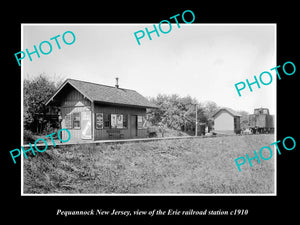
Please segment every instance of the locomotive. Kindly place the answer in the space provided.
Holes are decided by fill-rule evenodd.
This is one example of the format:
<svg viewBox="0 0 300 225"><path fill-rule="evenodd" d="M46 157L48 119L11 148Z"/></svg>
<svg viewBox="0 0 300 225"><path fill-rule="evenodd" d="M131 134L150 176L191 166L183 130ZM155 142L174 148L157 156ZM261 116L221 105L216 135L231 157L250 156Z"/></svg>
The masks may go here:
<svg viewBox="0 0 300 225"><path fill-rule="evenodd" d="M269 109L267 108L256 108L258 109L254 109L254 114L250 114L249 117L249 128L252 132L253 134L258 133L274 133L274 115L270 115L269 113Z"/></svg>

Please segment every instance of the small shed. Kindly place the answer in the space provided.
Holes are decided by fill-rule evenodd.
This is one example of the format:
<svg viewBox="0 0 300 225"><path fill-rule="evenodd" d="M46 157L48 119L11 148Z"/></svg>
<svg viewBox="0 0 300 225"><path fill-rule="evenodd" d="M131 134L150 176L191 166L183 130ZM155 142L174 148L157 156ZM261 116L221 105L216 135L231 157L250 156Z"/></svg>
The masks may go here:
<svg viewBox="0 0 300 225"><path fill-rule="evenodd" d="M220 109L212 116L214 120L214 131L217 133L223 133L227 134L240 133L241 130L240 125L240 117L242 116L230 108L225 107Z"/></svg>
<svg viewBox="0 0 300 225"><path fill-rule="evenodd" d="M135 138L142 138L147 137L147 131L146 108L158 108L135 90L120 88L118 84L114 86L110 86L72 79L67 79L50 98L45 105L55 105L60 108L61 128L66 128L70 131L71 137L71 142L80 142L84 140L128 139ZM67 134L63 133L63 139L67 139Z"/></svg>

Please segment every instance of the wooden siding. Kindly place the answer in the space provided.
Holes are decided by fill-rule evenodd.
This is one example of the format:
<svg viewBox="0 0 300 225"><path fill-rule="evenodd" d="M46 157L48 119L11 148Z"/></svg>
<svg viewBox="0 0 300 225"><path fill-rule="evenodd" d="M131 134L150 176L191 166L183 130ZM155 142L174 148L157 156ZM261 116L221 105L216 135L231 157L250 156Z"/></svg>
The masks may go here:
<svg viewBox="0 0 300 225"><path fill-rule="evenodd" d="M105 140L110 139L109 135L107 131L111 129L107 127L103 127L103 129L95 129L95 113L103 113L104 117L105 115L118 114L127 115L127 128L117 129L121 132L119 133L120 139L139 138L143 138L147 137L147 129L137 129L137 136L132 136L130 130L132 115L137 116L146 116L146 108L131 107L114 105L108 105L97 103L91 102L75 89L71 89L62 99L60 107L61 111L62 120L61 125L62 128L67 128L70 132L71 136L70 142L74 143L83 141L82 138L82 123L80 129L70 128L66 127L66 115L79 112L91 111L91 128L92 140ZM68 134L66 132L62 132L62 139L65 140L68 138Z"/></svg>
<svg viewBox="0 0 300 225"><path fill-rule="evenodd" d="M234 130L236 131L234 132L237 132L241 130L240 119L240 117L236 117L234 118L236 125L236 126Z"/></svg>
<svg viewBox="0 0 300 225"><path fill-rule="evenodd" d="M215 118L214 123L214 127L216 131L234 131L234 117L230 115L230 114L225 111L223 111Z"/></svg>
<svg viewBox="0 0 300 225"><path fill-rule="evenodd" d="M91 102L81 94L81 93L74 89L72 89L66 94L61 103L61 107L66 107L83 106L91 106Z"/></svg>
<svg viewBox="0 0 300 225"><path fill-rule="evenodd" d="M236 133L240 131L240 117L238 116L233 116L229 113L227 111L223 110L224 111L220 111L216 116L214 120L214 129L216 132L227 133Z"/></svg>
<svg viewBox="0 0 300 225"><path fill-rule="evenodd" d="M118 130L120 130L120 134L122 134L122 138L126 139L133 138L143 138L147 137L147 129L137 129L137 136L134 137L130 135L131 115L140 116L145 116L146 114L146 110L147 109L143 108L125 107L123 106L103 105L95 103L94 110L93 114L98 113L103 113L104 117L107 115L114 114L118 114L127 115L127 120L128 118L127 124L127 128L122 128ZM94 130L95 138L94 140L104 140L109 139L108 132L106 131L112 128L109 128L105 127L102 129L96 129ZM95 124L92 125L95 126Z"/></svg>
<svg viewBox="0 0 300 225"><path fill-rule="evenodd" d="M61 103L61 113L62 119L61 126L62 128L66 128L65 121L66 115L76 112L91 111L91 103L88 99L84 98L84 96L74 89L67 93L67 95L63 99ZM82 130L81 129L67 128L70 132L71 136L70 142L74 143L75 142L80 142ZM64 131L62 137L65 141L68 137L66 131L65 133ZM93 120L92 123L93 125Z"/></svg>

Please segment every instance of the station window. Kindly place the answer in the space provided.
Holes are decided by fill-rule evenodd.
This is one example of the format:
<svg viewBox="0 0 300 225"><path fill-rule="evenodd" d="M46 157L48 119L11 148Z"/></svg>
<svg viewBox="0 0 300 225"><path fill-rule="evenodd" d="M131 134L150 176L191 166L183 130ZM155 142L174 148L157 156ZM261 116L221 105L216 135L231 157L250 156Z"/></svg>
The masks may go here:
<svg viewBox="0 0 300 225"><path fill-rule="evenodd" d="M110 117L110 122L111 128L123 129L128 127L128 115L120 114L111 114Z"/></svg>
<svg viewBox="0 0 300 225"><path fill-rule="evenodd" d="M80 112L77 112L72 114L73 119L72 120L72 124L74 129L80 129Z"/></svg>

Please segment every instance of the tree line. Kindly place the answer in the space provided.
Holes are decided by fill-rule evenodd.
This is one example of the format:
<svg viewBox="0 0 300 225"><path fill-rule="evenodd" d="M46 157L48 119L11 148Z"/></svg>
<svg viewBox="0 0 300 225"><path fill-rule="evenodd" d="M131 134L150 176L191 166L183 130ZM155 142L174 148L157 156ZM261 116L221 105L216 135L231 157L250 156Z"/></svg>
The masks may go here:
<svg viewBox="0 0 300 225"><path fill-rule="evenodd" d="M176 94L168 95L162 94L158 94L157 97L149 97L150 101L159 107L158 109L154 109L148 110L148 119L153 125L162 126L169 128L186 132L191 133L195 131L196 121L196 109L197 111L197 117L198 131L206 127L210 130L213 125L213 121L212 117L221 107L214 102L210 101L199 102L197 99L190 96L181 97ZM244 111L237 111L241 116L241 121L240 119L242 129L247 128L248 124L248 112Z"/></svg>
<svg viewBox="0 0 300 225"><path fill-rule="evenodd" d="M211 118L214 113L220 108L215 102L211 101L199 102L197 99L190 96L181 97L176 94L169 95L163 94L158 94L157 97L148 98L151 102L158 106L158 109L150 109L148 112L148 119L153 125L164 126L173 129L188 132L194 132L195 128L196 120L196 111L197 113L197 119L198 125L203 125L207 126L211 122Z"/></svg>
<svg viewBox="0 0 300 225"><path fill-rule="evenodd" d="M200 102L195 98L188 96L182 97L176 94L169 95L163 94L159 94L155 97L148 97L150 101L158 106L158 109L149 109L147 112L149 122L155 126L161 126L172 129L188 132L192 132L195 130L196 114L196 107L197 109L197 119L198 125L202 125L206 126L210 124L212 116L220 107L214 101L208 101ZM50 108L45 106L46 101L54 94L58 87L62 84L63 80L62 78L50 78L45 74L40 74L39 76L32 78L25 78L24 81L24 127L25 129L37 134L41 134L48 133L59 128L59 124L57 115L59 110L54 107ZM248 113L244 111L240 111L238 112L243 115L241 120L242 126L247 123L246 120Z"/></svg>

